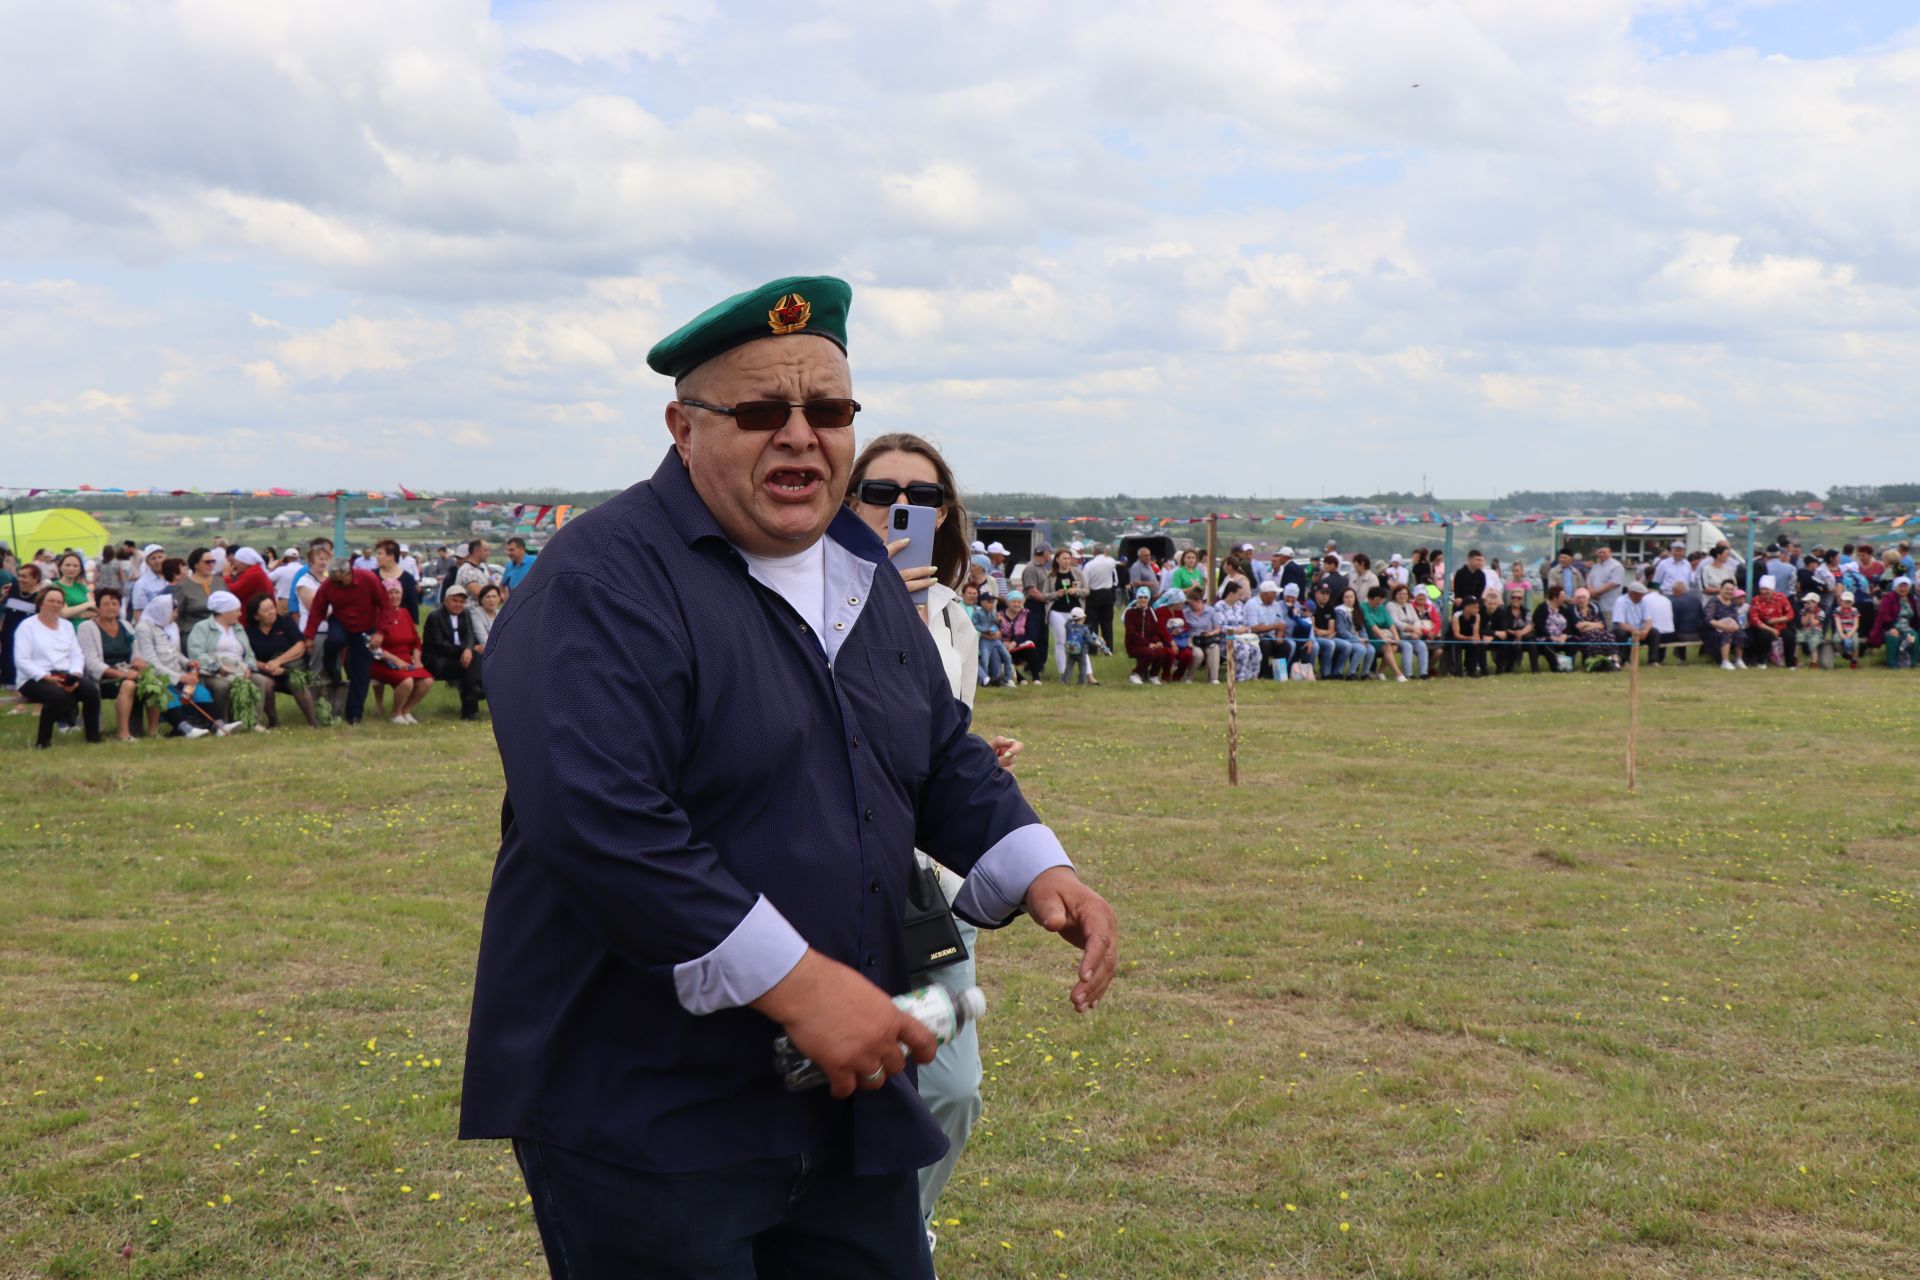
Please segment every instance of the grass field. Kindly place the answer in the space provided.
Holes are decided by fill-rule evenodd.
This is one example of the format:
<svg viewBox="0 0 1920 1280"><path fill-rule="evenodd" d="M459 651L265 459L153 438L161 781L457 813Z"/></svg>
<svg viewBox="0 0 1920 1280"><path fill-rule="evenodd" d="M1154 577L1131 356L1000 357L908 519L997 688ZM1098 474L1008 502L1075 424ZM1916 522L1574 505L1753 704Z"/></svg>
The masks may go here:
<svg viewBox="0 0 1920 1280"><path fill-rule="evenodd" d="M1574 676L1397 685L1243 688L1243 786L1226 789L1220 689L1011 690L982 696L981 727L1023 737L1028 792L1123 915L1123 977L1095 1016L1070 1014L1068 949L1023 923L983 942L987 1115L942 1211L940 1274L961 1277L1888 1277L1920 1275L1920 1029L1915 1020L1915 679L1897 672L1729 674L1696 668L1647 676L1639 796L1622 790L1623 680ZM541 1274L530 1214L505 1145L453 1141L470 974L496 834L500 781L491 742L436 693L426 725L89 748L28 753L29 716L0 717L7 782L0 832L0 1276L472 1277Z"/></svg>

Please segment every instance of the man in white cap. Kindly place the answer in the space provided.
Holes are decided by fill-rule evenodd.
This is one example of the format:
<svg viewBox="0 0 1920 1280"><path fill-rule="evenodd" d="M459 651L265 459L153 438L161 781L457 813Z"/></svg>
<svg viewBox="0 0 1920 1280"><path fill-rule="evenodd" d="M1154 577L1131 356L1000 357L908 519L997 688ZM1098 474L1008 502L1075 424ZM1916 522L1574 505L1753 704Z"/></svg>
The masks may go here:
<svg viewBox="0 0 1920 1280"><path fill-rule="evenodd" d="M998 540L987 545L986 552L988 563L987 571L990 578L995 579L997 584L995 596L1004 596L1008 580L1008 576L1006 567L1008 554L1006 547Z"/></svg>
<svg viewBox="0 0 1920 1280"><path fill-rule="evenodd" d="M1614 556L1610 546L1603 543L1595 549L1593 563L1587 574L1586 584L1595 605L1605 617L1611 617L1613 606L1626 586L1625 565Z"/></svg>
<svg viewBox="0 0 1920 1280"><path fill-rule="evenodd" d="M1636 643L1648 650L1648 662L1655 665L1661 661L1661 638L1653 616L1647 607L1648 585L1638 577L1627 584L1624 594L1615 604L1611 613L1612 635L1623 647Z"/></svg>
<svg viewBox="0 0 1920 1280"><path fill-rule="evenodd" d="M1277 660L1291 660L1293 645L1285 638L1290 621L1288 612L1280 602L1282 588L1275 579L1268 578L1260 584L1255 599L1246 606L1245 615L1249 629L1258 639L1262 657L1261 672L1264 676L1270 670L1269 664Z"/></svg>
<svg viewBox="0 0 1920 1280"><path fill-rule="evenodd" d="M1298 558L1298 553L1290 546L1282 546L1276 554L1276 558L1282 563L1281 571L1274 575L1284 594L1287 587L1292 586L1298 588L1297 594L1304 598L1310 581L1309 567Z"/></svg>

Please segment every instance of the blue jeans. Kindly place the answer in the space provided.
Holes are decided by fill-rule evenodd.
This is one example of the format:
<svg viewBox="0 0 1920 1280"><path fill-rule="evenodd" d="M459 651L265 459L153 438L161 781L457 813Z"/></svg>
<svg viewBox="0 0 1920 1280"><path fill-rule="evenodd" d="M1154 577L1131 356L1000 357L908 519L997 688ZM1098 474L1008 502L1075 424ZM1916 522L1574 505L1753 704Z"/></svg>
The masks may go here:
<svg viewBox="0 0 1920 1280"><path fill-rule="evenodd" d="M1425 639L1403 638L1399 641L1401 653L1403 672L1411 678L1415 676L1425 677L1429 672L1429 651Z"/></svg>
<svg viewBox="0 0 1920 1280"><path fill-rule="evenodd" d="M845 1151L751 1161L696 1173L658 1174L634 1170L545 1143L521 1139L514 1142L553 1280L934 1280L914 1173L859 1177L852 1173Z"/></svg>
<svg viewBox="0 0 1920 1280"><path fill-rule="evenodd" d="M977 1025L970 1022L952 1042L941 1047L933 1062L917 1071L918 1092L949 1141L949 1151L941 1160L918 1171L922 1215L931 1220L937 1201L960 1159L972 1129L982 1111L981 1085L983 1076ZM932 980L957 995L976 984L977 928L956 917L955 922L968 954L967 960L933 971Z"/></svg>
<svg viewBox="0 0 1920 1280"><path fill-rule="evenodd" d="M339 662L343 652L345 657L347 693L344 719L349 725L361 722L369 686L372 658L365 633L352 633L336 623L330 623L324 648L324 664L332 679L339 680Z"/></svg>
<svg viewBox="0 0 1920 1280"><path fill-rule="evenodd" d="M979 657L980 679L983 684L1012 681L1013 676L1012 660L1003 640L983 638L979 643Z"/></svg>

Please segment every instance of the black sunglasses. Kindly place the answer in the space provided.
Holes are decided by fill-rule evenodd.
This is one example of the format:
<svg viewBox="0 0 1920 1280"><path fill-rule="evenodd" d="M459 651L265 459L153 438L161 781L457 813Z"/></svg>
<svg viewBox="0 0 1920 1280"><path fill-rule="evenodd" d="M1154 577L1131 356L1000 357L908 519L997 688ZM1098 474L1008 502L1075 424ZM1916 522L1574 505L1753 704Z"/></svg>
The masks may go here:
<svg viewBox="0 0 1920 1280"><path fill-rule="evenodd" d="M851 398L825 398L799 402L768 400L747 401L728 407L683 397L678 403L734 418L739 429L758 432L769 432L781 429L790 419L793 409L801 409L810 427L820 430L849 428L862 406Z"/></svg>
<svg viewBox="0 0 1920 1280"><path fill-rule="evenodd" d="M947 500L947 489L943 484L932 482L913 482L903 485L897 482L882 480L865 480L858 486L857 495L860 502L873 506L890 506L899 501L903 491L908 505L937 508L943 506Z"/></svg>

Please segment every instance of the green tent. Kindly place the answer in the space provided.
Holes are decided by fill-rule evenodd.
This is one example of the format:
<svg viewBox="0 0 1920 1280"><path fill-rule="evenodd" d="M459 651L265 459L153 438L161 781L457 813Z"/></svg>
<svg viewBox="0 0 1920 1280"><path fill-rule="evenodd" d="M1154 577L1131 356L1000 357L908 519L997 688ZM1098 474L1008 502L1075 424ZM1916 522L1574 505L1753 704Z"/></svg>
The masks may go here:
<svg viewBox="0 0 1920 1280"><path fill-rule="evenodd" d="M97 556L109 539L109 531L90 515L78 509L57 508L0 515L0 541L6 542L21 561L31 559L41 548L57 554L69 548L78 549L90 557Z"/></svg>

